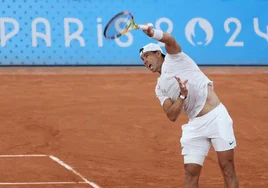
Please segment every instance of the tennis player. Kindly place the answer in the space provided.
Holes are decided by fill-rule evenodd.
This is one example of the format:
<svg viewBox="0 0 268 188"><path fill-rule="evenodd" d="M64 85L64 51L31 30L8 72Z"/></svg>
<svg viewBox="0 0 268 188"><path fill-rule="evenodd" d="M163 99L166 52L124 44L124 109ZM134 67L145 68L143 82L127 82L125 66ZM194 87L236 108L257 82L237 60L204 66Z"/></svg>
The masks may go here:
<svg viewBox="0 0 268 188"><path fill-rule="evenodd" d="M240 186L236 175L234 160L234 149L236 146L236 141L233 129L233 122L226 108L221 102L214 90L214 84L199 68L195 62L186 54L182 51L181 47L176 41L173 36L168 33L150 27L143 32L153 39L160 41L164 43L167 54L165 55L162 50L157 44L149 43L140 49L140 56L145 66L153 72L160 74L155 90L157 96L163 109L169 120L175 122L182 111L189 117L188 123L182 126L182 136L180 140L185 169L184 188L197 188L202 166L212 144L217 153L219 165L221 169L224 179L224 184L226 188L236 188Z"/></svg>

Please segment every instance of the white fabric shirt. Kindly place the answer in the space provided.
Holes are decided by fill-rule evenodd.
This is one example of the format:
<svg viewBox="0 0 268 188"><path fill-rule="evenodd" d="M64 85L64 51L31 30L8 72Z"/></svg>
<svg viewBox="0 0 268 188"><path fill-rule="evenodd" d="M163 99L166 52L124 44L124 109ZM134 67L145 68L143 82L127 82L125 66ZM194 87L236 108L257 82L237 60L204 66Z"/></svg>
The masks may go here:
<svg viewBox="0 0 268 188"><path fill-rule="evenodd" d="M191 119L197 116L204 106L207 98L207 86L209 83L213 83L199 68L195 62L187 55L183 52L176 54L167 54L161 69L161 74L157 81L157 84L155 88L156 95L163 106L165 99L170 98L174 103L178 99L180 92L180 88L178 83L174 77L175 76L180 78L182 82L188 79L188 83L186 85L188 89L188 95L184 103L183 110L186 115Z"/></svg>

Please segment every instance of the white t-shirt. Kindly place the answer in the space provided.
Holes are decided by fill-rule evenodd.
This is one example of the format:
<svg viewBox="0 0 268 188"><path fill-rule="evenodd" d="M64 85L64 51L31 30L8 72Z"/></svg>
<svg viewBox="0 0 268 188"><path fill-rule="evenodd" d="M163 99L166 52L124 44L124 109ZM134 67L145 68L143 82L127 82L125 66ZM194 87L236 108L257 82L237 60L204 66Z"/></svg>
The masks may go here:
<svg viewBox="0 0 268 188"><path fill-rule="evenodd" d="M180 88L178 83L174 76L179 77L181 80L183 82L188 79L188 83L186 85L188 89L188 95L184 103L183 110L186 115L191 119L197 116L204 106L207 98L207 86L209 83L213 83L199 68L197 65L189 56L182 52L176 54L167 54L161 69L161 74L157 81L157 84L155 89L156 95L163 106L165 99L170 98L174 103L178 97L180 92Z"/></svg>

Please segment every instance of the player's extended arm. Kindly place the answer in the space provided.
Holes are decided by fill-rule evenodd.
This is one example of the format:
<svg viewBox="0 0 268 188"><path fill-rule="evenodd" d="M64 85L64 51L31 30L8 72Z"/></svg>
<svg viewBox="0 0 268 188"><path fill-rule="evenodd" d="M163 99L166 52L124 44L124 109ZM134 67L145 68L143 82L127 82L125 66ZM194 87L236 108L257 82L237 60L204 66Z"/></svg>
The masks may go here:
<svg viewBox="0 0 268 188"><path fill-rule="evenodd" d="M176 102L174 104L170 98L169 98L167 99L166 99L163 105L163 108L167 116L170 121L175 122L180 114L181 111L184 103L184 99L178 98Z"/></svg>
<svg viewBox="0 0 268 188"><path fill-rule="evenodd" d="M145 33L150 37L154 39L159 40L161 42L165 43L165 46L167 53L172 54L176 54L180 52L181 52L181 48L179 44L176 41L174 37L170 34L166 32L160 31L162 30L153 29L153 27L149 26L147 30L144 30L144 34Z"/></svg>
<svg viewBox="0 0 268 188"><path fill-rule="evenodd" d="M165 43L165 47L168 54L176 54L180 52L181 52L181 48L179 44L176 41L174 37L170 34L166 32L163 32L163 36L162 39L158 40L161 42ZM157 30L153 31L156 32L157 32Z"/></svg>

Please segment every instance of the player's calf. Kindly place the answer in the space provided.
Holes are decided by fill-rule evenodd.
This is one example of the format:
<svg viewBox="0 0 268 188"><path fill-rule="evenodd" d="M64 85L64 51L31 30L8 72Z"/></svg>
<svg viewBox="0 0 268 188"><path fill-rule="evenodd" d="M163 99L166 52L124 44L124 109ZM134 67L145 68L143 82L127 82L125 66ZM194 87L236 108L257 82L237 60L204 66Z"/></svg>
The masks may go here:
<svg viewBox="0 0 268 188"><path fill-rule="evenodd" d="M232 150L228 150L230 151L218 152L219 163L224 179L225 183L225 187L228 188L237 188L239 187L238 182L237 176L236 176L233 153L234 151Z"/></svg>

